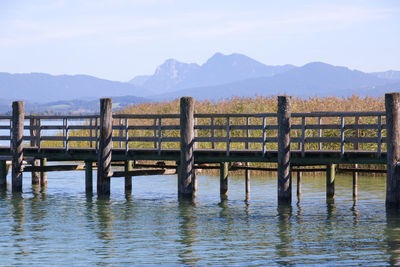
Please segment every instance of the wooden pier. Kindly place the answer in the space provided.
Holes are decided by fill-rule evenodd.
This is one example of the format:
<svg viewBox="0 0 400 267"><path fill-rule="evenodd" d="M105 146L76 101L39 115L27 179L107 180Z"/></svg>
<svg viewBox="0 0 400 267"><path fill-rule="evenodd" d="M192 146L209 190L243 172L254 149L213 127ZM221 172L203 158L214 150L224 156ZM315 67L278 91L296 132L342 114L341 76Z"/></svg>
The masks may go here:
<svg viewBox="0 0 400 267"><path fill-rule="evenodd" d="M28 115L24 114L24 102L18 101L13 103L12 116L0 116L0 188L6 188L6 177L9 166L7 162L12 161L12 192L22 192L22 172L32 172L32 183L46 186L48 171L85 170L86 193L91 193L93 189L93 169L97 169L97 195L102 196L110 196L110 181L112 177L125 177L125 192L130 195L132 187L131 181L132 176L158 174L178 174L178 198L194 198L197 190L196 169L216 168L220 170L221 195L228 195L229 170L246 170L246 194L250 192L250 171L258 169L248 165L252 162L269 162L278 164L276 168L257 168L261 170L277 170L278 203L290 203L292 198L292 173L296 171L298 184L297 195L301 194L301 172L317 170L327 172L327 198L333 198L335 193L335 174L337 167L343 164L352 164L353 168L347 169L355 174L353 181L353 195L357 196L357 173L364 171L357 168L357 164L387 164L387 207L400 207L400 171L398 165L400 154L400 114L400 93L385 94L386 110L374 112L327 112L291 113L290 96L278 96L277 113L237 114L195 114L195 104L192 98L185 97L181 99L180 114L112 114L112 99L100 99L100 115L74 116L58 116ZM72 165L46 165L50 162L64 162L77 162ZM145 166L135 163L142 160L159 162ZM124 171L117 171L112 167L116 165L124 165ZM320 166L313 169L307 166ZM175 162L169 165L164 162Z"/></svg>

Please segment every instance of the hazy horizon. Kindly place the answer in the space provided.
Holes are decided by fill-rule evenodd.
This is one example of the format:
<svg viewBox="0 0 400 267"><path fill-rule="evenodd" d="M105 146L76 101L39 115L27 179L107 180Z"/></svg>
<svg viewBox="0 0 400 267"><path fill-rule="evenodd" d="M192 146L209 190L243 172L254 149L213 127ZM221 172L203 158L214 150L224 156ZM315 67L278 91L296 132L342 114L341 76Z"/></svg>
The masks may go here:
<svg viewBox="0 0 400 267"><path fill-rule="evenodd" d="M5 0L0 3L0 72L16 73L84 74L115 81L127 81L138 75L153 74L155 68L170 57L182 62L202 64L217 51L226 54L241 53L268 65L292 64L298 66L317 61L367 72L375 72L400 69L400 54L398 50L400 42L400 6L395 0L379 1L368 0L323 2L313 0L301 1L287 0L277 3L258 1L247 3L227 1L207 1L195 2L179 0L151 1L138 0L134 1L121 0L115 1L106 0L92 1L41 0L33 2Z"/></svg>

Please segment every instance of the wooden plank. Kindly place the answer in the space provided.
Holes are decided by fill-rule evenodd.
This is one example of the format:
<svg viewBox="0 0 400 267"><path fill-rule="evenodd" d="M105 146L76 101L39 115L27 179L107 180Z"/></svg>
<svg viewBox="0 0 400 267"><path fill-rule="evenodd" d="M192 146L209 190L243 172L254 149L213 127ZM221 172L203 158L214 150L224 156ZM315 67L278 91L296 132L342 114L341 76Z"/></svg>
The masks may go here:
<svg viewBox="0 0 400 267"><path fill-rule="evenodd" d="M141 176L160 175L170 175L177 174L177 171L172 169L156 169L150 168L152 169L135 169L131 171L127 172L123 171L114 171L112 177L116 177L137 176Z"/></svg>
<svg viewBox="0 0 400 267"><path fill-rule="evenodd" d="M85 165L79 165L73 164L75 165L57 165L37 166L22 166L21 169L22 172L44 172L63 171L70 171L85 170Z"/></svg>
<svg viewBox="0 0 400 267"><path fill-rule="evenodd" d="M375 117L380 115L384 115L386 114L382 111L370 111L366 112L321 112L301 113L292 113L292 117L300 117L304 116L311 117L338 117L342 116L347 117L353 117L357 116L362 117Z"/></svg>
<svg viewBox="0 0 400 267"><path fill-rule="evenodd" d="M372 173L387 173L387 170L385 169L377 169L363 168L365 169L359 168L355 168L357 167L351 168L347 168L347 167L345 168L341 168L337 169L337 172L355 172Z"/></svg>

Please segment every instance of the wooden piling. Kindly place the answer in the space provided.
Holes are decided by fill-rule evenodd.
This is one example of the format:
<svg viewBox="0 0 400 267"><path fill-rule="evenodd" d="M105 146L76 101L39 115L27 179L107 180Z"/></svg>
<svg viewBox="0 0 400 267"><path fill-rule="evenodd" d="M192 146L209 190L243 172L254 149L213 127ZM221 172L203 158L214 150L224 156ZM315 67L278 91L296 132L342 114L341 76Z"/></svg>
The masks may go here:
<svg viewBox="0 0 400 267"><path fill-rule="evenodd" d="M189 97L182 97L180 100L180 160L178 174L178 198L192 198L196 195L197 184L194 166L194 138L195 134L194 127L194 102L193 98Z"/></svg>
<svg viewBox="0 0 400 267"><path fill-rule="evenodd" d="M297 171L297 195L299 199L301 195L301 183L302 173L299 171Z"/></svg>
<svg viewBox="0 0 400 267"><path fill-rule="evenodd" d="M277 114L278 118L278 203L291 203L291 193L292 187L290 171L290 130L291 104L290 97L286 96L278 96L278 110Z"/></svg>
<svg viewBox="0 0 400 267"><path fill-rule="evenodd" d="M97 188L97 192L98 196L110 196L110 178L112 175L111 169L112 143L112 123L113 125L112 116L112 98L101 98L100 101L100 137L98 156Z"/></svg>
<svg viewBox="0 0 400 267"><path fill-rule="evenodd" d="M250 171L249 169L245 169L245 191L247 197L250 193ZM246 162L245 165L247 167L249 167L249 162Z"/></svg>
<svg viewBox="0 0 400 267"><path fill-rule="evenodd" d="M12 105L12 192L22 192L22 174L21 170L23 158L23 142L24 120L24 101L14 101Z"/></svg>
<svg viewBox="0 0 400 267"><path fill-rule="evenodd" d="M0 163L0 189L4 190L5 189L7 188L7 175L8 171L7 168L7 164L5 160L1 160Z"/></svg>
<svg viewBox="0 0 400 267"><path fill-rule="evenodd" d="M90 161L85 161L85 190L86 194L92 194L93 192L93 163Z"/></svg>
<svg viewBox="0 0 400 267"><path fill-rule="evenodd" d="M47 187L47 172L43 171L41 171L40 174L40 183L41 187ZM41 158L40 161L40 166L47 166L47 158Z"/></svg>
<svg viewBox="0 0 400 267"><path fill-rule="evenodd" d="M356 198L358 194L358 173L359 172L355 171L353 173L353 198ZM354 167L357 168L358 168L358 164L355 164Z"/></svg>
<svg viewBox="0 0 400 267"><path fill-rule="evenodd" d="M334 198L335 190L335 176L336 164L331 164L327 166L326 177L326 196L328 199L333 198Z"/></svg>
<svg viewBox="0 0 400 267"><path fill-rule="evenodd" d="M125 194L130 195L132 191L132 176L127 173L125 176ZM125 162L125 172L128 172L133 171L133 162L132 160L128 160L126 161Z"/></svg>
<svg viewBox="0 0 400 267"><path fill-rule="evenodd" d="M228 184L229 168L229 164L226 162L222 162L224 163L220 163L220 194L223 196L227 196L228 192Z"/></svg>
<svg viewBox="0 0 400 267"><path fill-rule="evenodd" d="M385 96L386 120L387 134L387 182L386 205L387 208L400 208L400 168L399 164L400 158L400 93L386 93Z"/></svg>
<svg viewBox="0 0 400 267"><path fill-rule="evenodd" d="M30 120L30 137L32 138L30 141L30 146L33 147L39 147L40 137L40 129L39 131L40 123L40 119L32 118ZM40 172L35 172L34 170L31 174L32 180L32 185L36 185L40 184ZM40 166L40 160L38 159L33 159L32 164L32 166Z"/></svg>

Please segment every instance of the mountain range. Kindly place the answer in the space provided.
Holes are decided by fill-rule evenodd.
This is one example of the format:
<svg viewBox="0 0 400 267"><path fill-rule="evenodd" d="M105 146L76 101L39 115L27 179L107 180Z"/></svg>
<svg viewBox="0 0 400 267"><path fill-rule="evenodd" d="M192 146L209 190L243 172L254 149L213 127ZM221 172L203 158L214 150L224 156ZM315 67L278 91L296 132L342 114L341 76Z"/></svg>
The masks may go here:
<svg viewBox="0 0 400 267"><path fill-rule="evenodd" d="M224 55L220 53L216 53L203 64L189 63L180 62L174 59L169 59L159 66L152 75L138 75L128 82L111 81L86 75L60 75L56 76L42 73L16 74L0 73L0 91L2 95L0 101L0 112L10 111L11 100L26 100L27 110L34 112L44 112L48 110L55 112L65 112L84 113L97 111L99 97L113 97L117 107L123 108L128 105L145 102L169 100L182 96L192 96L198 99L205 99L214 100L236 96L250 96L261 95L266 96L284 94L302 97L315 96L348 96L353 94L375 96L380 96L389 91L400 91L400 71L391 70L383 72L367 73L342 67L319 62L312 62L300 67L292 65L273 66L264 64L241 54Z"/></svg>

